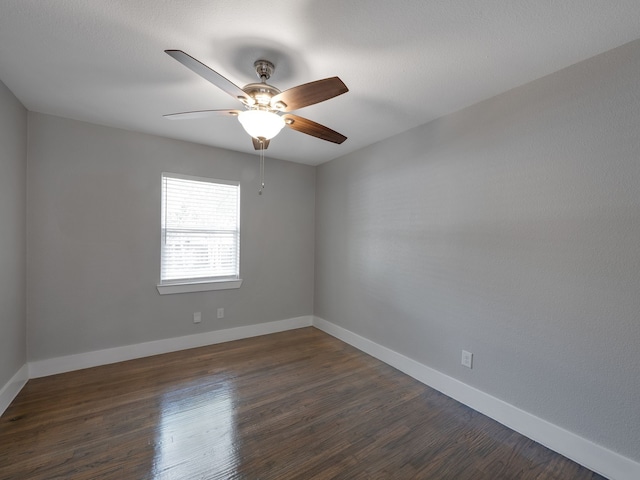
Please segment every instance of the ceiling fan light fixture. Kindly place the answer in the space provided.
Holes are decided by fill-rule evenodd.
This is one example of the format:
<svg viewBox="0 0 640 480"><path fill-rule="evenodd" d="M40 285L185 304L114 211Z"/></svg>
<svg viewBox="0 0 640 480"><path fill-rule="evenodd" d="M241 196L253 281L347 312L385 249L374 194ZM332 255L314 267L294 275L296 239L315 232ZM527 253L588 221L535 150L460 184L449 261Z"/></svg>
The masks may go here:
<svg viewBox="0 0 640 480"><path fill-rule="evenodd" d="M262 138L269 140L277 135L285 125L284 119L275 113L263 110L249 110L241 112L238 116L238 119L245 130L252 138Z"/></svg>

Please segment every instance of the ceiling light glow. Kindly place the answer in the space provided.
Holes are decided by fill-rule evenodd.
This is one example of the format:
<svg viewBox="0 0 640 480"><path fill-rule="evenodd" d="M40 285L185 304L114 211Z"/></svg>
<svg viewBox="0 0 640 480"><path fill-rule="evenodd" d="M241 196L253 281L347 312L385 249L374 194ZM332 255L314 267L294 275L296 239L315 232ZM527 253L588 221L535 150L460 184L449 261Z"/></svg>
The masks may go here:
<svg viewBox="0 0 640 480"><path fill-rule="evenodd" d="M263 110L249 110L241 112L238 116L238 119L247 133L254 138L262 138L268 140L276 136L285 125L283 118L275 113Z"/></svg>

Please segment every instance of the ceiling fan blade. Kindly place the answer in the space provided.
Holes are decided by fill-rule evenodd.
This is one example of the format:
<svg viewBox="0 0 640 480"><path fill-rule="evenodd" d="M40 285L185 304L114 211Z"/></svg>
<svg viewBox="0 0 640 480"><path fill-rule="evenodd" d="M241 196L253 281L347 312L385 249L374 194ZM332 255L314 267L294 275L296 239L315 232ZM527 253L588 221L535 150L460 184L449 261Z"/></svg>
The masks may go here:
<svg viewBox="0 0 640 480"><path fill-rule="evenodd" d="M233 97L248 105L254 104L253 99L246 94L242 89L212 69L186 53L180 50L164 50L167 54L203 78L224 91Z"/></svg>
<svg viewBox="0 0 640 480"><path fill-rule="evenodd" d="M261 145L261 141L253 137L252 138L253 143L255 151L256 150L260 150L262 149L266 150L268 148L270 140L262 140L263 146Z"/></svg>
<svg viewBox="0 0 640 480"><path fill-rule="evenodd" d="M325 79L312 82L293 87L274 96L271 100L271 106L279 111L287 112L295 110L324 101L348 92L346 85L337 77L331 77Z"/></svg>
<svg viewBox="0 0 640 480"><path fill-rule="evenodd" d="M227 116L238 116L241 111L239 110L204 110L200 111L183 112L163 115L164 118L175 120L182 120L204 118L226 115Z"/></svg>
<svg viewBox="0 0 640 480"><path fill-rule="evenodd" d="M343 143L347 138L347 137L327 127L305 118L291 114L286 114L282 116L285 121L285 125L290 128L299 132L304 133L328 141L338 144Z"/></svg>

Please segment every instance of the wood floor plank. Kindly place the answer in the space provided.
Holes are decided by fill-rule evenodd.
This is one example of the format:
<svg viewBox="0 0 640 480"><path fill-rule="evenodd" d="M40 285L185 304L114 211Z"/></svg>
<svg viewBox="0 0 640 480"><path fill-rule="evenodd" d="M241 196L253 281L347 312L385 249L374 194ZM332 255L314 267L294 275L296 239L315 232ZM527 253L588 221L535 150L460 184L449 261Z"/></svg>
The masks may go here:
<svg viewBox="0 0 640 480"><path fill-rule="evenodd" d="M604 478L532 441L332 337L312 327L30 380L0 419L0 480L219 479L223 480L344 479L474 479L599 480Z"/></svg>

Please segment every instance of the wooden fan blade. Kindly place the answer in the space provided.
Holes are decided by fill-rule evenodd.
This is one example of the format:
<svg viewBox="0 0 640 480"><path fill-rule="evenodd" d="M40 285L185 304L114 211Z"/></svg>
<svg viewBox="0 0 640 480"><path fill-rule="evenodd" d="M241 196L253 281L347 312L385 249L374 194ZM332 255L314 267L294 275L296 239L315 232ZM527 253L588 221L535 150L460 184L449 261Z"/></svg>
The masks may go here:
<svg viewBox="0 0 640 480"><path fill-rule="evenodd" d="M346 85L337 77L331 77L290 88L271 98L271 106L279 111L287 112L295 110L324 101L348 92Z"/></svg>
<svg viewBox="0 0 640 480"><path fill-rule="evenodd" d="M203 78L224 91L233 97L248 105L254 104L253 99L246 94L242 89L212 69L186 53L180 50L164 50L167 54Z"/></svg>
<svg viewBox="0 0 640 480"><path fill-rule="evenodd" d="M261 150L261 148L265 150L269 147L270 140L263 140L261 145L261 141L256 138L252 137L253 144L255 150Z"/></svg>
<svg viewBox="0 0 640 480"><path fill-rule="evenodd" d="M291 114L286 114L282 116L284 118L286 126L294 130L328 141L338 144L343 143L347 138L347 137L327 127L305 118Z"/></svg>
<svg viewBox="0 0 640 480"><path fill-rule="evenodd" d="M229 116L238 116L241 111L237 110L204 110L200 111L183 112L163 115L164 118L175 120L175 119L182 120L190 119L207 118L215 116L220 116L224 115Z"/></svg>

